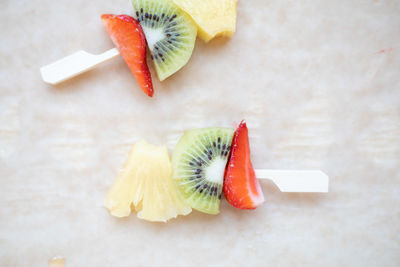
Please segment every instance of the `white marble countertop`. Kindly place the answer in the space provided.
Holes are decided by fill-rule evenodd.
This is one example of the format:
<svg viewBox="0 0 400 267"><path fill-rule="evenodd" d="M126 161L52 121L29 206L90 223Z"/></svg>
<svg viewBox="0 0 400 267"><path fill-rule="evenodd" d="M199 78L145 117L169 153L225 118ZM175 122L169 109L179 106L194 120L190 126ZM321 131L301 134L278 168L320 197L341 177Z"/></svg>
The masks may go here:
<svg viewBox="0 0 400 267"><path fill-rule="evenodd" d="M38 68L82 48L96 54L113 47L99 19L102 13L131 13L129 1L17 1L5 0L0 3L0 183L0 266L46 266L49 259L56 255L64 256L67 266L373 266L400 266L400 2L395 0L281 1L239 1L237 32L231 40L217 39L207 44L198 39L190 63L162 84L154 79L155 97L151 100L141 91L121 58L115 59L77 78L55 87L43 84ZM331 178L329 194L283 194L266 181L261 182L267 202L255 211L240 211L222 201L220 216L210 216L198 212L164 223L149 223L132 216L126 219L113 219L102 206L102 201L126 158L131 145L142 137L153 143L167 144L171 151L184 130L209 126L229 126L246 118L250 133L253 162L256 168L307 169L323 169Z"/></svg>

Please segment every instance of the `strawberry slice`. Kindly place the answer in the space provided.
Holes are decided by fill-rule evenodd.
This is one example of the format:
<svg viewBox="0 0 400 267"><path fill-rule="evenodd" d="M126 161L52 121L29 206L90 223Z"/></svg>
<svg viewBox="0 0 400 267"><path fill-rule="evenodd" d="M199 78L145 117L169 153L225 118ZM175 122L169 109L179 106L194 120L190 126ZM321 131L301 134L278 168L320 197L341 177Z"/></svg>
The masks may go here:
<svg viewBox="0 0 400 267"><path fill-rule="evenodd" d="M228 202L235 207L241 209L254 209L262 203L264 202L264 197L254 171L250 157L250 150L248 136L248 130L245 121L242 121L234 133L230 158L225 172L223 192Z"/></svg>
<svg viewBox="0 0 400 267"><path fill-rule="evenodd" d="M142 90L151 97L153 96L153 88L151 76L146 60L146 40L142 29L138 21L127 15L121 15L103 14L101 17L104 25L114 44L117 48L128 66L136 78Z"/></svg>

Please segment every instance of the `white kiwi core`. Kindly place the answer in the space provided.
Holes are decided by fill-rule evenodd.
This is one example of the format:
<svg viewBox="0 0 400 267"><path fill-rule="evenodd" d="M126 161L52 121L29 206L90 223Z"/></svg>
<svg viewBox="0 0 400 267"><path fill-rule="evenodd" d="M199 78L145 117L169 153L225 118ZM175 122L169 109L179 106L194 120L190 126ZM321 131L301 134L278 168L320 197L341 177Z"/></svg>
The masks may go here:
<svg viewBox="0 0 400 267"><path fill-rule="evenodd" d="M205 176L206 180L213 183L222 184L226 165L226 159L224 159L220 157L215 157L212 161L205 169Z"/></svg>
<svg viewBox="0 0 400 267"><path fill-rule="evenodd" d="M164 31L165 30L161 27L157 28L151 28L144 26L142 26L143 31L145 34L148 46L151 51L155 50L154 49L155 44L166 37Z"/></svg>

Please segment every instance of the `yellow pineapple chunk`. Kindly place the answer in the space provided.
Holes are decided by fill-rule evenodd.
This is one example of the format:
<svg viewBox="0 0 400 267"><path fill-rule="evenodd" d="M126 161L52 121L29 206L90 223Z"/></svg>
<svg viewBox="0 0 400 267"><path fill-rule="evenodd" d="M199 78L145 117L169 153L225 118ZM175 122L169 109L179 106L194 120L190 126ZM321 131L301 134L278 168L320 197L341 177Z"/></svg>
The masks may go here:
<svg viewBox="0 0 400 267"><path fill-rule="evenodd" d="M237 0L173 0L176 4L192 17L198 27L198 34L200 38L207 42L216 36L222 35L227 36L232 36L236 29L237 4Z"/></svg>
<svg viewBox="0 0 400 267"><path fill-rule="evenodd" d="M106 197L104 204L113 216L120 217L127 217L131 212L131 206L138 212L137 216L141 219L152 221L160 221L164 222L179 215L186 215L191 212L191 208L180 200L176 192L175 186L172 180L172 172L171 163L167 147L148 144L146 141L140 141L133 146L128 159L119 175L109 191Z"/></svg>

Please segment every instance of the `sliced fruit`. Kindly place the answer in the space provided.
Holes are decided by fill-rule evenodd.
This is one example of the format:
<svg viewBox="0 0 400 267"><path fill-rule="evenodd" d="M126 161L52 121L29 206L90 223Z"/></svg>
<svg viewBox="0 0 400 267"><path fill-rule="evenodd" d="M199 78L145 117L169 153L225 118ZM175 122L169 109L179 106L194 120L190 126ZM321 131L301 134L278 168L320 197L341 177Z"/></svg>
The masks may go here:
<svg viewBox="0 0 400 267"><path fill-rule="evenodd" d="M172 173L171 164L167 148L163 146L157 146L149 144L145 141L141 141L135 144L123 169L109 191L104 203L105 207L108 208L111 214L117 217L123 217L128 216L131 212L131 207L136 209L138 218L150 221L160 221L164 222L179 215L188 215L191 211L190 206L181 201L178 195L174 184L172 180Z"/></svg>
<svg viewBox="0 0 400 267"><path fill-rule="evenodd" d="M134 18L126 15L121 15L103 14L101 17L104 25L114 44L117 48L128 66L136 78L142 90L149 96L153 96L153 87L151 78L151 74L147 65L146 58L146 42L144 34L140 25Z"/></svg>
<svg viewBox="0 0 400 267"><path fill-rule="evenodd" d="M262 203L264 202L264 197L260 186L255 174L250 157L250 149L248 135L248 130L245 122L242 121L235 132L232 143L232 148L230 157L225 174L223 191L228 202L235 207L241 209L254 209Z"/></svg>
<svg viewBox="0 0 400 267"><path fill-rule="evenodd" d="M224 172L229 155L231 147L232 138L234 130L229 128L206 128L187 131L179 141L173 153L173 178L177 186L180 195L184 202L193 208L200 211L211 214L218 214L223 185Z"/></svg>
<svg viewBox="0 0 400 267"><path fill-rule="evenodd" d="M232 36L236 29L237 5L237 0L173 0L176 4L190 15L196 23L198 27L198 34L200 38L207 42L213 38L221 35L228 36Z"/></svg>
<svg viewBox="0 0 400 267"><path fill-rule="evenodd" d="M183 67L188 62L193 50L197 32L196 26L192 19L183 11L179 8L170 0L158 1L160 0L132 0L135 17L140 23L144 31L159 80L162 81Z"/></svg>

